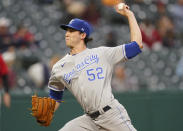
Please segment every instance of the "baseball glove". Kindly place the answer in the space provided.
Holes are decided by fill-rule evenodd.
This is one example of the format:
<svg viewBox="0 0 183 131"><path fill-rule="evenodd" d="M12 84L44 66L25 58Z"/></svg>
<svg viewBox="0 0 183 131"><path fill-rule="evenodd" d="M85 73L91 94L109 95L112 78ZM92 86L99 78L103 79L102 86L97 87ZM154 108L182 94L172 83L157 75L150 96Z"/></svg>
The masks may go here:
<svg viewBox="0 0 183 131"><path fill-rule="evenodd" d="M33 96L32 97L32 114L36 119L39 124L43 126L49 126L53 117L56 101L51 98L45 97L38 97L35 95Z"/></svg>

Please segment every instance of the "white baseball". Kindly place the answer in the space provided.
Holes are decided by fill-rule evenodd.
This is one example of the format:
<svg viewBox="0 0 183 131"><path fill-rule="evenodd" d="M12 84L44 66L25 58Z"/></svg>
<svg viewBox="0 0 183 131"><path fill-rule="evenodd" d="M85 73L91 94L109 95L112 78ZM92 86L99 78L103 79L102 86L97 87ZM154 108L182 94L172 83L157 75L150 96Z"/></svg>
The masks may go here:
<svg viewBox="0 0 183 131"><path fill-rule="evenodd" d="M125 4L123 3L119 3L118 5L118 9L121 10L123 9Z"/></svg>

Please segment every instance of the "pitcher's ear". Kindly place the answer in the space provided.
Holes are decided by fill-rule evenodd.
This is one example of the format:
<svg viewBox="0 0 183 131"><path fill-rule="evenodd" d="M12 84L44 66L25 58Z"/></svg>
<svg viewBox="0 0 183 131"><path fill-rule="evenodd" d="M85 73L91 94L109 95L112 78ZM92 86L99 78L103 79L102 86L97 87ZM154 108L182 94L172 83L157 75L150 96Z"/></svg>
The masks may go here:
<svg viewBox="0 0 183 131"><path fill-rule="evenodd" d="M86 33L81 33L81 38L83 41L86 37Z"/></svg>

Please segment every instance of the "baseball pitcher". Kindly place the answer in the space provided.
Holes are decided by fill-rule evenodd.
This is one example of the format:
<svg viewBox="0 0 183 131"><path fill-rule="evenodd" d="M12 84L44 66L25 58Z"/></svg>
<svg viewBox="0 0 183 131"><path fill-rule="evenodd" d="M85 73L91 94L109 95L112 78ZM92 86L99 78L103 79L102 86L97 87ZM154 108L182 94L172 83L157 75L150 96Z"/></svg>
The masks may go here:
<svg viewBox="0 0 183 131"><path fill-rule="evenodd" d="M125 108L114 97L111 90L111 81L113 68L115 64L121 61L126 61L134 57L140 53L143 47L141 33L135 17L133 12L129 8L126 4L121 8L115 8L116 12L126 17L128 20L130 28L131 42L119 46L113 47L101 47L90 49L87 48L87 42L91 41L90 35L92 31L91 25L85 21L77 18L71 20L69 24L65 25L60 25L62 29L66 30L65 38L66 46L70 48L70 53L66 55L53 66L51 75L48 86L50 90L50 98L42 98L35 96L32 97L33 114L36 118L39 123L44 126L48 126L52 118L54 112L58 107L62 99L64 88L66 88L72 93L79 103L83 109L85 114L72 120L66 124L59 131L115 131L137 131L133 126Z"/></svg>

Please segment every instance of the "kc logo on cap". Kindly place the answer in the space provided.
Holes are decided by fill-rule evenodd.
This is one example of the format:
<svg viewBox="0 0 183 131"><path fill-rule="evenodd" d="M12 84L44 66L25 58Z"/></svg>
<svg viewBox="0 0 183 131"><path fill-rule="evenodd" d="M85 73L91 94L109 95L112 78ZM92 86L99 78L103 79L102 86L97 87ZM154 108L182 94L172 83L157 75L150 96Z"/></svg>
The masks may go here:
<svg viewBox="0 0 183 131"><path fill-rule="evenodd" d="M82 29L80 30L84 32L84 28L80 28Z"/></svg>
<svg viewBox="0 0 183 131"><path fill-rule="evenodd" d="M69 24L73 24L71 23L75 20L73 19L69 22Z"/></svg>

